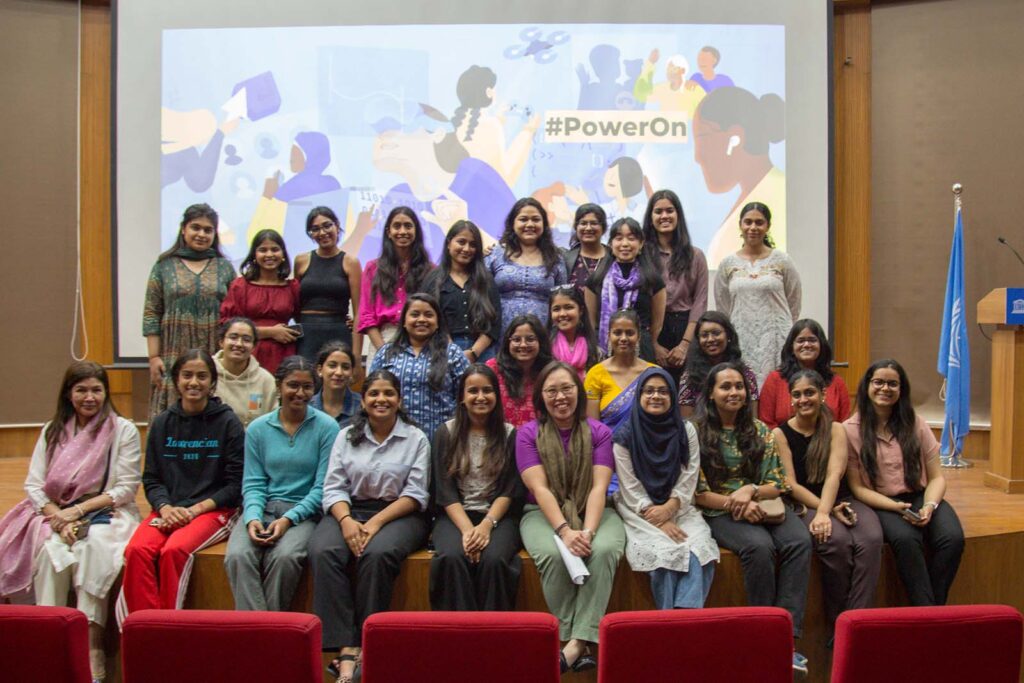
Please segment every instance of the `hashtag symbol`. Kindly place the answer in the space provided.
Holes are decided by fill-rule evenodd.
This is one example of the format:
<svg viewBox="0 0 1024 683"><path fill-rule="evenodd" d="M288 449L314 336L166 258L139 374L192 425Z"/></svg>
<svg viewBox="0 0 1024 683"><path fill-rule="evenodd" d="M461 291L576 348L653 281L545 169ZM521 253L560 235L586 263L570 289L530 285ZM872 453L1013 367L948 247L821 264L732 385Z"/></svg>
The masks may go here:
<svg viewBox="0 0 1024 683"><path fill-rule="evenodd" d="M546 134L549 136L558 136L562 131L563 123L561 117L553 117L546 120Z"/></svg>

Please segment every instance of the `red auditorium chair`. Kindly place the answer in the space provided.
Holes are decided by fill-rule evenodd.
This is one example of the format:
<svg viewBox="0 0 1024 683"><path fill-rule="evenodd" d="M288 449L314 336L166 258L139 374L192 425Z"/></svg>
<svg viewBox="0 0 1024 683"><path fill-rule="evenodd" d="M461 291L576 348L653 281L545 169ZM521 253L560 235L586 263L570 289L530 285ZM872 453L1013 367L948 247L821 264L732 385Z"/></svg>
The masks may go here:
<svg viewBox="0 0 1024 683"><path fill-rule="evenodd" d="M923 681L935 683L975 681L979 683L1018 682L1024 631L1021 614L1015 608L999 605L965 605L938 607L910 607L852 610L842 613L837 621L831 683L860 683L867 680L873 683Z"/></svg>
<svg viewBox="0 0 1024 683"><path fill-rule="evenodd" d="M63 607L0 605L0 679L7 683L25 683L43 681L65 681L75 683L89 683L91 679L88 650L88 623L85 614L79 610Z"/></svg>
<svg viewBox="0 0 1024 683"><path fill-rule="evenodd" d="M662 683L673 680L713 682L720 681L756 681L760 683L793 683L793 642L791 617L784 609L771 607L744 607L685 610L631 611L607 614L601 621L598 661L598 683Z"/></svg>
<svg viewBox="0 0 1024 683"><path fill-rule="evenodd" d="M278 681L322 683L321 644L321 623L314 615L294 613L194 610L142 610L129 615L123 624L122 647L123 683L180 683L184 681L215 681L219 683L251 683L255 681Z"/></svg>
<svg viewBox="0 0 1024 683"><path fill-rule="evenodd" d="M370 616L363 625L362 683L394 683L398 682L433 683L556 683L560 680L558 622L554 616L544 613L518 612L382 612Z"/></svg>

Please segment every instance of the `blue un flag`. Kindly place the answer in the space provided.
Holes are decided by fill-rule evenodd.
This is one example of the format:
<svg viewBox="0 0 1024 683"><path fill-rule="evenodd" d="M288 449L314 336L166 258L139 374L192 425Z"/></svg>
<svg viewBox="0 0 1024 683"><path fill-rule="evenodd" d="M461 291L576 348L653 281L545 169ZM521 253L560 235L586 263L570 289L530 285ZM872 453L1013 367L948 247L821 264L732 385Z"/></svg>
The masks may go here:
<svg viewBox="0 0 1024 683"><path fill-rule="evenodd" d="M962 454L964 437L969 433L970 410L970 358L966 325L962 208L958 205L956 210L953 239L949 264L937 367L939 373L945 377L945 415L941 440L941 449L944 465L949 460L957 461Z"/></svg>

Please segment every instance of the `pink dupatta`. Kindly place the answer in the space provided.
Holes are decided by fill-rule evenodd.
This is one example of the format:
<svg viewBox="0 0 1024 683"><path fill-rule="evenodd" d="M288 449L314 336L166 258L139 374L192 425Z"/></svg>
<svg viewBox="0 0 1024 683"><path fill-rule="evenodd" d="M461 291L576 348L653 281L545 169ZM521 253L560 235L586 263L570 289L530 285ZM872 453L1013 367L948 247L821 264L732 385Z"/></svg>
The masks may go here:
<svg viewBox="0 0 1024 683"><path fill-rule="evenodd" d="M63 508L99 486L107 468L109 451L113 441L117 417L110 413L101 424L97 424L98 416L75 434L75 417L64 426L62 443L58 443L53 450L42 489L51 501ZM31 586L34 560L42 545L51 533L51 528L44 516L36 511L32 501L26 498L0 519L0 595L7 596L23 591Z"/></svg>

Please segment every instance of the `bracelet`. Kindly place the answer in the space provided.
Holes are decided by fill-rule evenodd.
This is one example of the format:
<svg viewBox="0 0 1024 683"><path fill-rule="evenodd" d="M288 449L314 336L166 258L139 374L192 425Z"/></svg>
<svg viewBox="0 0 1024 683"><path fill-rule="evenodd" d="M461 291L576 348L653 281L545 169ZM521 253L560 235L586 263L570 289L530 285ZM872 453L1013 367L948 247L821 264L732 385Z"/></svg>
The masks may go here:
<svg viewBox="0 0 1024 683"><path fill-rule="evenodd" d="M339 525L344 521L352 516L351 514L345 514L343 517L338 520Z"/></svg>
<svg viewBox="0 0 1024 683"><path fill-rule="evenodd" d="M939 502L932 501L928 501L924 503L923 503L922 507L927 506L931 506L935 511L939 506Z"/></svg>
<svg viewBox="0 0 1024 683"><path fill-rule="evenodd" d="M753 488L752 500L759 501L760 495L759 488L756 484L752 483L750 484Z"/></svg>
<svg viewBox="0 0 1024 683"><path fill-rule="evenodd" d="M491 523L492 525L492 529L497 527L498 525L498 521L493 518L489 515L485 515L485 519Z"/></svg>
<svg viewBox="0 0 1024 683"><path fill-rule="evenodd" d="M74 506L78 513L79 513L80 517L84 517L86 513L84 511L80 505L81 504L75 503Z"/></svg>
<svg viewBox="0 0 1024 683"><path fill-rule="evenodd" d="M471 348L470 348L466 350L468 351L472 354L472 358L474 362L478 360L479 356L475 350Z"/></svg>
<svg viewBox="0 0 1024 683"><path fill-rule="evenodd" d="M583 528L580 533L587 533L589 537L592 541L595 535L593 531L588 528Z"/></svg>
<svg viewBox="0 0 1024 683"><path fill-rule="evenodd" d="M566 521L555 528L555 535L560 537L560 531L566 528L569 527L569 523Z"/></svg>

